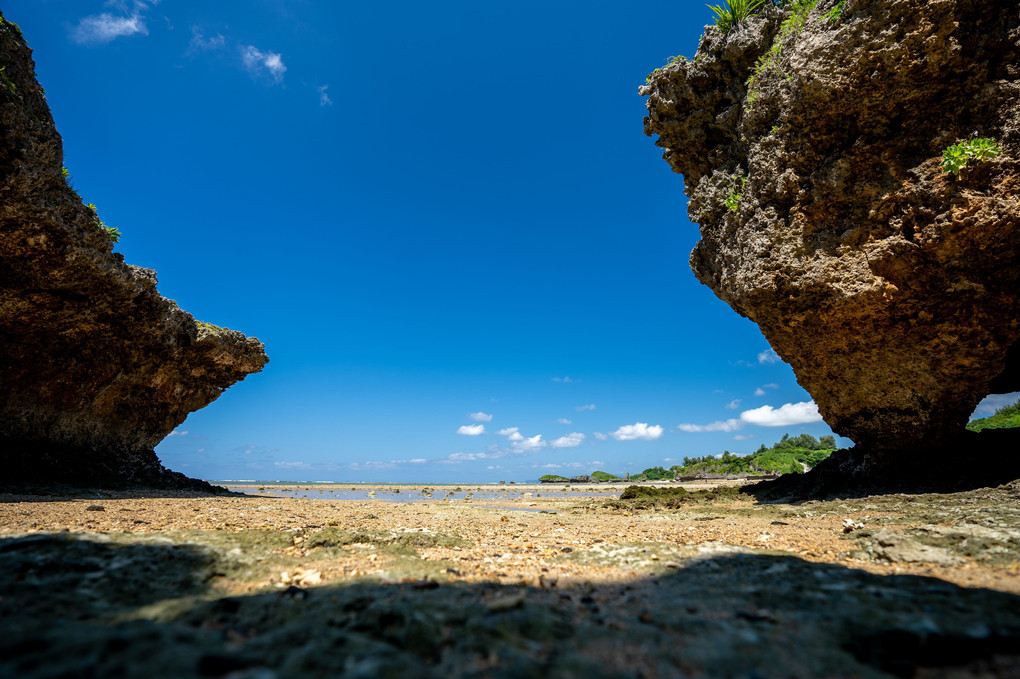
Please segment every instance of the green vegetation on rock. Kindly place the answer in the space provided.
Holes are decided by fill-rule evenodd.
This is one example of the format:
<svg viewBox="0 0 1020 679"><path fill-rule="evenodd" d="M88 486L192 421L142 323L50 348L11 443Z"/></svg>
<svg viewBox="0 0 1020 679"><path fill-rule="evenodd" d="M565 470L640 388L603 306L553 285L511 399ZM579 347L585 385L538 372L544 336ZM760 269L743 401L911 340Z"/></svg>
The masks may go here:
<svg viewBox="0 0 1020 679"><path fill-rule="evenodd" d="M721 32L726 33L753 14L764 5L764 0L726 0L726 5L707 5L716 14L715 25Z"/></svg>
<svg viewBox="0 0 1020 679"><path fill-rule="evenodd" d="M1018 402L999 408L992 416L972 421L967 425L967 429L974 432L979 432L985 429L1007 429L1020 427L1020 400Z"/></svg>
<svg viewBox="0 0 1020 679"><path fill-rule="evenodd" d="M943 153L943 159L940 165L945 172L956 175L971 161L985 161L1000 155L1001 149L994 138L975 138L949 146Z"/></svg>
<svg viewBox="0 0 1020 679"><path fill-rule="evenodd" d="M675 509L687 505L700 505L723 501L743 499L747 500L751 499L740 487L724 486L702 490L690 491L678 486L664 487L628 486L617 500L607 500L604 506L611 509Z"/></svg>
<svg viewBox="0 0 1020 679"><path fill-rule="evenodd" d="M609 481L621 478L620 477L603 471L595 471L589 476L593 480L602 482L605 481Z"/></svg>
<svg viewBox="0 0 1020 679"><path fill-rule="evenodd" d="M113 243L117 243L120 239L121 233L117 228L105 224L99 216L97 207L93 203L89 203L85 206L93 213L93 221L96 228L107 233Z"/></svg>
<svg viewBox="0 0 1020 679"><path fill-rule="evenodd" d="M212 335L219 336L225 328L203 321L196 320L196 324L200 330L204 330Z"/></svg>
<svg viewBox="0 0 1020 679"><path fill-rule="evenodd" d="M549 475L544 475L539 478L539 481L548 483L553 482L568 482L569 479L560 475L548 474Z"/></svg>
<svg viewBox="0 0 1020 679"><path fill-rule="evenodd" d="M805 25L809 12L814 8L819 0L793 0L788 3L781 3L789 6L792 10L789 16L782 22L778 36L773 42L768 51L757 60L753 71L746 83L748 90L747 105L751 106L757 99L759 94L756 87L762 78L771 71L776 70L781 58L784 45Z"/></svg>

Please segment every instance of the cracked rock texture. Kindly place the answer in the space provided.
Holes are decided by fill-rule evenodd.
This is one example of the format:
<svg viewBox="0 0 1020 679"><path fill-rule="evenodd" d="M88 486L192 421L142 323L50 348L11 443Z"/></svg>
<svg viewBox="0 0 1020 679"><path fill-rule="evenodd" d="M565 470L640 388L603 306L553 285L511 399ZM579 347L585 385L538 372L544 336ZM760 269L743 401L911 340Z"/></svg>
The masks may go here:
<svg viewBox="0 0 1020 679"><path fill-rule="evenodd" d="M228 386L261 369L267 361L262 343L236 332L201 323L157 292L155 272L125 264L121 255L113 252L110 237L95 224L94 215L62 177L62 144L34 71L34 62L18 28L0 17L0 234L0 462L6 483L69 483L75 485L196 486L201 484L164 469L152 449L189 414L215 400Z"/></svg>
<svg viewBox="0 0 1020 679"><path fill-rule="evenodd" d="M691 219L700 225L701 239L689 258L695 275L740 314L756 322L774 349L792 368L833 430L876 454L942 445L961 432L976 404L987 394L1020 390L1020 196L1020 46L1020 13L1015 2L991 3L974 0L847 0L839 20L824 19L836 0L821 0L810 12L802 29L784 42L779 63L748 86L757 59L768 50L789 12L772 7L724 35L709 27L693 62L680 61L653 73L641 93L648 96L645 134L656 134L665 160L684 177ZM951 176L940 169L942 151L974 134L998 139L1003 154ZM730 194L741 194L735 211L725 205Z"/></svg>

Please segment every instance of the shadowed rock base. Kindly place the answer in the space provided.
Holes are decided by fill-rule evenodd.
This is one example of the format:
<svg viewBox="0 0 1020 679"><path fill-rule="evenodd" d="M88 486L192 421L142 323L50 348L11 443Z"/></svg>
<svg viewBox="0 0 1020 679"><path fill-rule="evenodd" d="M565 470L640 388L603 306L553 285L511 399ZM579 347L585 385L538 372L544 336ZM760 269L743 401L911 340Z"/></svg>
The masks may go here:
<svg viewBox="0 0 1020 679"><path fill-rule="evenodd" d="M186 490L217 494L229 493L224 489L164 468L153 450L118 451L87 449L78 446L41 441L28 441L0 435L0 447L4 452L4 475L0 482L0 492L37 492L51 490L65 492L71 489L141 489Z"/></svg>
<svg viewBox="0 0 1020 679"><path fill-rule="evenodd" d="M1020 429L989 429L978 433L967 431L944 446L923 448L915 451L869 451L859 446L838 451L806 474L788 474L776 479L747 486L744 490L762 500L775 501L792 501L831 497L853 497L890 492L904 493L954 492L1001 485L1020 478Z"/></svg>

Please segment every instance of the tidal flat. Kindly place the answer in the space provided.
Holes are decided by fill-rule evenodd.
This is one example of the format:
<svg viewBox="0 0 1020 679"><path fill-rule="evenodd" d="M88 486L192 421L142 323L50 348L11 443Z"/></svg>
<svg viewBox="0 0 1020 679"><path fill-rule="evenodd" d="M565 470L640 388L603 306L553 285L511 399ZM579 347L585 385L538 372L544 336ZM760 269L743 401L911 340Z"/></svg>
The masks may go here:
<svg viewBox="0 0 1020 679"><path fill-rule="evenodd" d="M0 503L0 676L294 677L313 676L557 677L804 676L1017 676L1020 642L1020 481L997 488L938 495L892 495L790 504L758 502L734 489L710 497L696 492L666 505L640 500L609 499L558 485L512 486L493 497L465 485L458 491L435 486L355 487L376 496L357 500L317 496L352 486L245 486L246 495L208 497L185 493L93 493L74 497L5 495Z"/></svg>

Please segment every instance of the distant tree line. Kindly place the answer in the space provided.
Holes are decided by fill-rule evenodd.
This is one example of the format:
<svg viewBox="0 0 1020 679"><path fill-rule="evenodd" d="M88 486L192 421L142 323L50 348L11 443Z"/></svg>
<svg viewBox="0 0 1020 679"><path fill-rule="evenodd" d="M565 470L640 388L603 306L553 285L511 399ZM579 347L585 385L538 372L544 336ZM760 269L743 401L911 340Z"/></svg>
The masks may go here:
<svg viewBox="0 0 1020 679"><path fill-rule="evenodd" d="M992 416L971 421L967 426L968 430L978 432L984 429L999 429L1020 427L1020 401L998 408Z"/></svg>
<svg viewBox="0 0 1020 679"><path fill-rule="evenodd" d="M813 467L826 458L838 448L834 435L829 435L818 438L806 433L795 436L784 434L781 440L770 447L762 445L753 454L742 456L726 451L720 456L685 457L682 464L666 468L659 466L648 468L639 474L628 476L629 481L671 480L681 476L802 473ZM595 471L589 476L580 479L596 481L610 481L621 477L602 471ZM557 475L546 475L539 479L544 482L570 482L568 478ZM1020 417L1020 406L1016 407L1018 417Z"/></svg>

